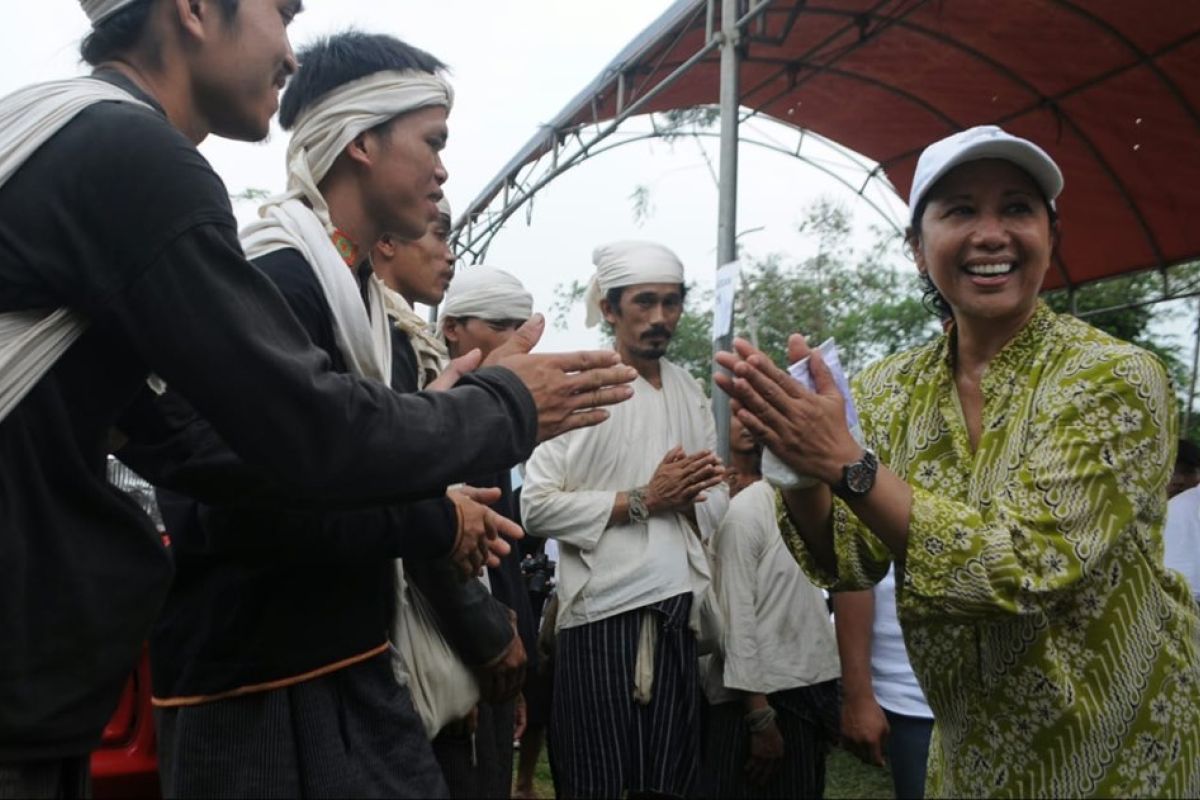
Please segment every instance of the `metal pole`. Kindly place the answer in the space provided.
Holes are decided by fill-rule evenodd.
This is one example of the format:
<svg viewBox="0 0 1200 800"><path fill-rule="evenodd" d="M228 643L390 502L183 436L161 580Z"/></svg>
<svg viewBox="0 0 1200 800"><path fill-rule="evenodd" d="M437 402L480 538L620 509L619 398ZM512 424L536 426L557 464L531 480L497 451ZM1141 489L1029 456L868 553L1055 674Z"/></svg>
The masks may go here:
<svg viewBox="0 0 1200 800"><path fill-rule="evenodd" d="M722 0L721 27L720 96L721 125L717 263L719 267L734 260L736 256L737 192L740 88L739 81L739 59L738 0ZM719 390L714 382L712 389L713 406L720 457L728 464L730 456L730 415L727 395ZM725 335L714 342L714 351L732 348L732 335Z"/></svg>
<svg viewBox="0 0 1200 800"><path fill-rule="evenodd" d="M1183 426L1179 438L1190 439L1190 424L1197 385L1197 373L1200 368L1200 299L1197 304L1196 340L1194 346L1192 370L1188 399L1184 412Z"/></svg>

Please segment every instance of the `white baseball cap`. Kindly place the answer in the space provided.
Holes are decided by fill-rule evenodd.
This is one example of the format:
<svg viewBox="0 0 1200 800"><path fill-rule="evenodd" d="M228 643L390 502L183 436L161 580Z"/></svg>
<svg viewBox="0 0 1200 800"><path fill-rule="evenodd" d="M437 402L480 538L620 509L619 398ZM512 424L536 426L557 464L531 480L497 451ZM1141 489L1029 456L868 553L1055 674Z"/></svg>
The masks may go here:
<svg viewBox="0 0 1200 800"><path fill-rule="evenodd" d="M985 159L999 159L1009 161L1029 174L1038 185L1052 208L1064 185L1064 179L1058 166L1042 148L1030 141L1011 135L995 125L981 125L953 134L926 147L918 161L909 198L909 211L913 213L929 190L952 169L964 163Z"/></svg>

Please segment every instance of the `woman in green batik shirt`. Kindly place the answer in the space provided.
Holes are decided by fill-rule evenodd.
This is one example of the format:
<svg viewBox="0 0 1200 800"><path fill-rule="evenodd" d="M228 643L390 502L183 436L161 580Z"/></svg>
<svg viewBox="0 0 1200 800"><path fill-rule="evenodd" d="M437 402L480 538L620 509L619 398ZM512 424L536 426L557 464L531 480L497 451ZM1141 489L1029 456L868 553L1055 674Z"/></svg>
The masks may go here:
<svg viewBox="0 0 1200 800"><path fill-rule="evenodd" d="M721 385L741 403L740 419L796 473L820 479L818 487L785 492L788 545L813 580L835 591L869 588L897 562L899 613L910 657L936 719L930 750L927 796L1200 796L1200 677L1197 609L1181 577L1163 568L1162 528L1176 441L1177 414L1169 379L1156 357L1046 307L1037 297L1059 236L1054 202L1064 183L1056 164L1037 145L986 125L932 144L920 157L910 199L913 215L909 241L918 268L953 317L944 335L928 345L884 359L859 375L852 386L867 450L848 431L843 401L818 355L811 357L817 392L807 392L743 341L718 360L735 374ZM794 359L810 354L801 336L788 343Z"/></svg>

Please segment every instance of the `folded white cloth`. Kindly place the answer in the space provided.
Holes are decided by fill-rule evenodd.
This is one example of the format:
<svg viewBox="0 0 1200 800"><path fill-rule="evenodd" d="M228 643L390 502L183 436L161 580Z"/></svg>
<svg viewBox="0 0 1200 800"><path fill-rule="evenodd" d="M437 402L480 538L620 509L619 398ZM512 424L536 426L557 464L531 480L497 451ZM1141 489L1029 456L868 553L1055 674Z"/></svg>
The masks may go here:
<svg viewBox="0 0 1200 800"><path fill-rule="evenodd" d="M396 327L407 335L418 362L418 372L417 381L418 389L423 389L447 367L449 360L449 354L445 344L433 333L427 320L417 313L403 296L386 286L377 276L373 276L373 281L382 293L386 312Z"/></svg>
<svg viewBox="0 0 1200 800"><path fill-rule="evenodd" d="M240 235L247 258L253 259L283 249L298 250L314 271L333 314L335 338L340 351L355 374L372 378L391 385L391 341L383 295L377 282L368 281L369 315L353 271L345 262L314 212L298 199L290 199L264 206L260 211L260 219L247 226Z"/></svg>
<svg viewBox="0 0 1200 800"><path fill-rule="evenodd" d="M684 283L684 268L678 257L669 249L656 243L640 241L620 241L596 247L593 254L593 262L597 270L588 287L585 297L587 327L596 327L603 318L600 301L610 289L646 283Z"/></svg>
<svg viewBox="0 0 1200 800"><path fill-rule="evenodd" d="M287 153L288 177L288 197L307 199L318 217L332 233L328 209L318 187L346 146L361 134L402 114L432 106L452 107L454 95L452 87L442 76L418 70L378 72L340 87L300 115L293 129Z"/></svg>
<svg viewBox="0 0 1200 800"><path fill-rule="evenodd" d="M76 78L28 86L0 100L0 188L44 144L82 111L97 102L112 101L146 105L122 89L107 82L90 78ZM65 308L0 313L0 420L4 419L52 367L86 328L87 320L78 312Z"/></svg>
<svg viewBox="0 0 1200 800"><path fill-rule="evenodd" d="M533 299L531 294L518 279L507 271L484 265L476 265L459 270L451 283L444 300L442 311L443 318L448 317L460 318L471 317L494 321L509 320L528 320L533 314Z"/></svg>
<svg viewBox="0 0 1200 800"><path fill-rule="evenodd" d="M138 0L80 0L80 4L93 26L97 26L110 16L131 5Z"/></svg>

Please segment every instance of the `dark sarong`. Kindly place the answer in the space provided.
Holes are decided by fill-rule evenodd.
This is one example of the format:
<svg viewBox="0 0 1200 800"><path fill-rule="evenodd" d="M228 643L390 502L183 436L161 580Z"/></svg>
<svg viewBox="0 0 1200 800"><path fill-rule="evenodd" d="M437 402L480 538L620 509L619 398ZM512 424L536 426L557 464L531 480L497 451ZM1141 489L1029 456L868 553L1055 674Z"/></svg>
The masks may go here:
<svg viewBox="0 0 1200 800"><path fill-rule="evenodd" d="M766 785L750 783L744 768L749 754L750 734L744 720L745 708L740 700L709 706L706 726L704 760L696 796L706 798L822 798L824 793L826 756L837 735L838 694L835 680L824 683L775 693L768 696L770 704L776 711L776 723L784 740L784 755L779 768Z"/></svg>
<svg viewBox="0 0 1200 800"><path fill-rule="evenodd" d="M25 800L29 798L40 800L73 800L91 797L90 760L89 755L59 759L6 764L0 762L0 800Z"/></svg>
<svg viewBox="0 0 1200 800"><path fill-rule="evenodd" d="M695 637L687 625L693 596L689 593L594 623L561 630L558 634L550 734L553 771L560 798L619 797L625 792L688 796L698 766L700 745L698 671ZM643 612L652 611L659 620L651 703L642 706L633 699L634 672Z"/></svg>
<svg viewBox="0 0 1200 800"><path fill-rule="evenodd" d="M515 700L499 704L481 703L479 707L478 725L474 734L458 729L462 726L457 724L444 729L434 741L433 749L446 781L452 798L507 798L511 796L513 777L513 745Z"/></svg>
<svg viewBox="0 0 1200 800"><path fill-rule="evenodd" d="M395 683L388 652L353 666L289 687L188 707L161 710L156 714L164 795L168 797L445 797L448 793L408 689Z"/></svg>

